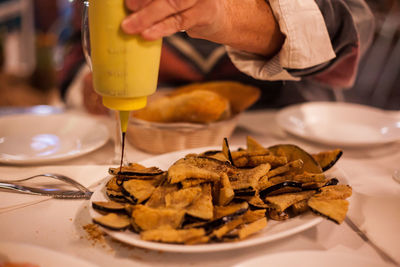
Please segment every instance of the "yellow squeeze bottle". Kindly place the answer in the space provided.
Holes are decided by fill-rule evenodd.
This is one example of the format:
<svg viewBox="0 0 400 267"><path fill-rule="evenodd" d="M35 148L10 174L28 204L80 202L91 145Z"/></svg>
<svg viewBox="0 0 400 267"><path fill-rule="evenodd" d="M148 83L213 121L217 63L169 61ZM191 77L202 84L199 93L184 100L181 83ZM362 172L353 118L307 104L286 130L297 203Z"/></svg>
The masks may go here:
<svg viewBox="0 0 400 267"><path fill-rule="evenodd" d="M162 40L150 41L143 40L140 36L125 34L121 28L121 23L128 13L125 7L124 0L89 0L89 23L90 41L91 59L93 75L93 82L95 91L102 96L104 106L120 112L121 127L122 133L127 131L129 115L130 111L140 109L146 106L147 101L147 97L155 92L157 85Z"/></svg>

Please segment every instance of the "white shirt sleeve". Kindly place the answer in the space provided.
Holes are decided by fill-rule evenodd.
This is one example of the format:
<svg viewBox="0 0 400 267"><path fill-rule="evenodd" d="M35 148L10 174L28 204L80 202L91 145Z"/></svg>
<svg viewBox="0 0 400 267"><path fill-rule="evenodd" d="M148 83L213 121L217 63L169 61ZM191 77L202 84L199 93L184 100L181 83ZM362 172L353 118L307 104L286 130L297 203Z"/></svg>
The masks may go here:
<svg viewBox="0 0 400 267"><path fill-rule="evenodd" d="M239 50L226 46L228 54L234 64L239 70L256 79L263 80L299 80L299 78L293 76L284 69L303 69L315 66L333 59L335 55L324 19L318 6L314 0L270 0L269 3L282 33L286 36L284 43L279 53L272 58L268 60L258 55Z"/></svg>

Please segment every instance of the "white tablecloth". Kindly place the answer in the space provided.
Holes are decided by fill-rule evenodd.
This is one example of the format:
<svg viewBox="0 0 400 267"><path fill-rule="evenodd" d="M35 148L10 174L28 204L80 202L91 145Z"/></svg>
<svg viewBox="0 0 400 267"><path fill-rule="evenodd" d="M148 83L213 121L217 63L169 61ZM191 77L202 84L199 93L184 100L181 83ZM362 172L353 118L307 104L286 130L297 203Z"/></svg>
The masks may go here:
<svg viewBox="0 0 400 267"><path fill-rule="evenodd" d="M44 197L31 196L4 192L0 192L0 241L20 242L41 246L84 259L101 266L231 266L244 260L272 253L292 251L313 250L323 253L336 252L344 252L384 263L378 253L358 236L346 223L337 225L327 220L310 229L282 239L247 248L214 253L171 253L147 250L126 245L107 237L105 242L98 242L88 239L83 227L92 222L88 209L89 200L57 200ZM400 142L389 145L359 149L344 148L344 155L335 166L345 173L349 183L353 188L353 195L350 200L350 208L348 215L368 236L375 243L399 263L400 261L400 207L400 184L391 179L394 168L400 168ZM111 141L103 147L89 154L49 166L19 167L0 165L1 177L15 178L47 171L56 171L70 176L95 191L99 181L106 177L113 156L113 145ZM230 145L244 145L246 136L251 135L259 142L266 145L281 143L294 143L311 152L329 149L329 147L308 142L289 135L279 129L275 122L276 110L243 113L238 126L230 140ZM128 161L135 162L144 160L154 156L137 150L128 143L127 150ZM105 121L111 128L113 122Z"/></svg>

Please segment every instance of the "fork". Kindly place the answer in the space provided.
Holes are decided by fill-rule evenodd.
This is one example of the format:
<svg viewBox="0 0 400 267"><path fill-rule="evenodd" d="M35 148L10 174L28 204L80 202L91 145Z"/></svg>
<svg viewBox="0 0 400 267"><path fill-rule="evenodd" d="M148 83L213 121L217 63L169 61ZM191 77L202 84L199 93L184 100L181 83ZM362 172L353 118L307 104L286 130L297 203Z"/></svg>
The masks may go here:
<svg viewBox="0 0 400 267"><path fill-rule="evenodd" d="M31 194L38 195L51 196L55 198L64 198L69 199L76 198L84 198L89 199L92 194L92 192L84 186L76 181L64 175L52 173L46 173L44 174L40 174L21 179L15 180L0 180L0 188L13 190L18 192ZM23 181L24 182L38 177L47 177L56 179L66 183L73 186L79 190L77 191L65 190L61 190L54 188L36 188L23 185Z"/></svg>

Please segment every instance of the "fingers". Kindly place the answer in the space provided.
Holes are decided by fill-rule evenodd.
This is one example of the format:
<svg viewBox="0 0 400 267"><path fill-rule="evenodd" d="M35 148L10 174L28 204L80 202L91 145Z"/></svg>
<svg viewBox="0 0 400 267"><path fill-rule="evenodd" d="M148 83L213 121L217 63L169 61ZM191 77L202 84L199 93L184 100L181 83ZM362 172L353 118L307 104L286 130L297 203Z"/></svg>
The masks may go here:
<svg viewBox="0 0 400 267"><path fill-rule="evenodd" d="M190 12L185 12L171 16L164 20L156 24L145 30L141 33L142 37L147 40L156 40L165 36L170 35L182 30L191 28L194 24L193 25L193 20L189 20L190 16L189 17Z"/></svg>
<svg viewBox="0 0 400 267"><path fill-rule="evenodd" d="M143 8L129 16L122 22L122 28L126 33L131 34L136 34L140 33L161 21L165 20L167 18L171 17L175 17L175 20L168 23L177 22L181 17L176 15L190 8L195 5L198 0L155 0L150 2L146 7L147 8ZM129 1L130 8L132 7L134 8L138 6L134 4L139 0L127 0L127 5Z"/></svg>
<svg viewBox="0 0 400 267"><path fill-rule="evenodd" d="M150 3L153 0L126 0L125 3L127 8L132 11L137 11L141 9Z"/></svg>

